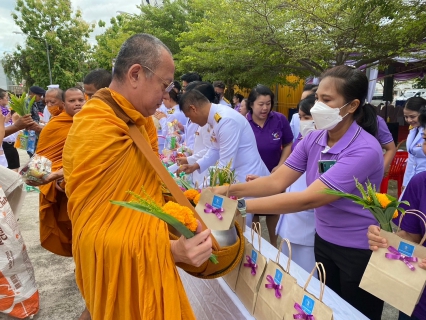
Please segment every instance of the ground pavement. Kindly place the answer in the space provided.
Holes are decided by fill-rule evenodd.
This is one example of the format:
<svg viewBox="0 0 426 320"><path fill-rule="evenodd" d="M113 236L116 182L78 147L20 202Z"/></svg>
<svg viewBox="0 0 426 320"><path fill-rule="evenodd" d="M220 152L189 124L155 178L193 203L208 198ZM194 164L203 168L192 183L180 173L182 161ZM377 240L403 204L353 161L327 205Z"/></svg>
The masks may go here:
<svg viewBox="0 0 426 320"><path fill-rule="evenodd" d="M38 200L38 193L34 192L29 192L26 197L23 208L19 217L19 223L22 235L25 241L30 259L31 259L35 272L35 276L40 295L40 312L32 319L37 320L76 320L84 309L84 303L78 290L74 277L74 264L72 258L66 258L51 253L40 246L39 239ZM397 320L397 311L390 306L386 306L381 320ZM262 228L262 235L265 239L269 239L264 219L261 218ZM21 165L26 163L28 157L25 152L19 150L21 158ZM2 314L0 314L0 320L10 320L15 319ZM119 319L122 320L133 320L131 319Z"/></svg>

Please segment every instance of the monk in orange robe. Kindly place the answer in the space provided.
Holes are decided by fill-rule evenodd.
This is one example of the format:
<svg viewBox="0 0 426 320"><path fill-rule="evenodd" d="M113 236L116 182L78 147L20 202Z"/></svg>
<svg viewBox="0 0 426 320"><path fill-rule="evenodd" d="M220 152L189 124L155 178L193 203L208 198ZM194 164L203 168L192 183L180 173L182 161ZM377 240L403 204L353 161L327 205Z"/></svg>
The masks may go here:
<svg viewBox="0 0 426 320"><path fill-rule="evenodd" d="M164 204L159 177L130 137L128 125L116 115L110 106L116 103L139 129L144 138L149 141L153 150L157 151L157 133L151 117L159 106L170 88L169 84L173 82L174 64L171 54L167 47L155 37L144 34L137 34L128 39L123 45L117 57L112 82L109 89L101 89L86 104L82 111L76 115L64 148L63 163L68 201L68 210L73 230L73 255L76 266L76 280L93 320L106 320L195 319L174 263L183 262L197 266L205 262L211 254L210 230L204 230L191 239L169 240L167 224L155 217L111 204L109 200L131 200L128 190L140 192L142 186L150 197L159 204Z"/></svg>
<svg viewBox="0 0 426 320"><path fill-rule="evenodd" d="M47 91L45 99L47 107L52 117L45 127L42 130L40 135L36 153L49 159L52 163L52 173L44 179L43 183L39 184L35 183L31 183L31 185L39 185L40 192L39 199L40 241L42 246L53 253L64 256L72 256L72 236L71 223L67 211L67 198L63 188L62 152L67 137L73 121L73 116L76 110L81 109L84 101L77 98L84 97L82 92L77 89L67 90L63 99L64 92L60 89L55 88ZM76 103L70 102L64 103L64 99L78 102Z"/></svg>

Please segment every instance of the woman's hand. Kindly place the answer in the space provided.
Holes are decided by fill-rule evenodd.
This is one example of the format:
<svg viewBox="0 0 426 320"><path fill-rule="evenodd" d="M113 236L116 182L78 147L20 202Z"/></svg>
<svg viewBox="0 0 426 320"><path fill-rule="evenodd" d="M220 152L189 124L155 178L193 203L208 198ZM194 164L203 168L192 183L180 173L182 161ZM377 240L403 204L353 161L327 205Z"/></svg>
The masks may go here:
<svg viewBox="0 0 426 320"><path fill-rule="evenodd" d="M188 164L188 162L186 157L179 157L181 158L177 158L176 161L178 165L181 165Z"/></svg>
<svg viewBox="0 0 426 320"><path fill-rule="evenodd" d="M388 244L386 239L380 236L380 227L379 227L375 225L370 225L368 229L367 238L368 236L369 242L370 250L375 251L379 249L380 248L387 248Z"/></svg>
<svg viewBox="0 0 426 320"><path fill-rule="evenodd" d="M212 241L210 236L211 232L209 228L201 232L201 225L198 220L197 234L191 239L185 239L182 235L179 240L171 241L171 249L174 259L176 263L184 263L198 267L202 265L212 254Z"/></svg>
<svg viewBox="0 0 426 320"><path fill-rule="evenodd" d="M260 177L261 176L255 175L247 175L246 178L246 182L252 181Z"/></svg>

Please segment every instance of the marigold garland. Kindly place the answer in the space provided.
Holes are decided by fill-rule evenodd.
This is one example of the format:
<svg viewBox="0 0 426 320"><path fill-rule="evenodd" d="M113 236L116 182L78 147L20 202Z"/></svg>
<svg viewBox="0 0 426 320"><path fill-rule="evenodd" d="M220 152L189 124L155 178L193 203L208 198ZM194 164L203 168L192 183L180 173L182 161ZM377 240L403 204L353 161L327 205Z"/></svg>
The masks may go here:
<svg viewBox="0 0 426 320"><path fill-rule="evenodd" d="M184 194L187 199L191 201L193 201L196 196L200 194L199 193L197 190L193 189L189 189L185 191L184 190Z"/></svg>
<svg viewBox="0 0 426 320"><path fill-rule="evenodd" d="M166 213L172 216L178 220L182 223L189 229L194 232L196 231L197 227L197 221L194 216L192 211L188 207L182 206L174 202L170 201L169 200L162 208Z"/></svg>
<svg viewBox="0 0 426 320"><path fill-rule="evenodd" d="M195 196L193 200L194 204L197 205L200 199L201 195L202 194L199 194Z"/></svg>

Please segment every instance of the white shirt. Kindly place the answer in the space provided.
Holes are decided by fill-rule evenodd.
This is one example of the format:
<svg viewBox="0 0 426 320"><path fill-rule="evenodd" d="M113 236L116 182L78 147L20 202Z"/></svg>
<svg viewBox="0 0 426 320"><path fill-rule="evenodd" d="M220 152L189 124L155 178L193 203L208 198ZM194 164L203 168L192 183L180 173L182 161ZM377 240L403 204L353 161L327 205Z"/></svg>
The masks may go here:
<svg viewBox="0 0 426 320"><path fill-rule="evenodd" d="M207 152L210 147L211 147L210 134L208 130L210 125L206 123L206 125L197 129L195 135L193 150L193 155L188 157L187 158L188 164L193 165L198 160L202 158ZM205 178L208 174L208 170L201 172L197 170L192 173L192 180L195 186L196 182L199 187L207 187L204 184Z"/></svg>
<svg viewBox="0 0 426 320"><path fill-rule="evenodd" d="M246 118L231 108L223 105L211 104L210 110L207 123L207 130L210 135L211 148L209 148L204 156L200 159L196 161L200 167L199 171L200 173L206 170L211 166L215 166L217 161L219 167L225 167L232 159L231 169L235 169L237 182L244 182L248 174L263 176L269 175L269 171L263 162L258 151L254 134L252 129Z"/></svg>
<svg viewBox="0 0 426 320"><path fill-rule="evenodd" d="M51 115L49 111L48 112L48 108L46 105L43 111L43 120L45 123L49 122Z"/></svg>
<svg viewBox="0 0 426 320"><path fill-rule="evenodd" d="M219 104L224 105L230 107L231 107L231 105L228 101L227 103L222 97L219 103Z"/></svg>
<svg viewBox="0 0 426 320"><path fill-rule="evenodd" d="M199 125L194 123L189 120L188 121L185 127L185 137L186 145L190 150L194 150L195 137L197 129L198 129Z"/></svg>
<svg viewBox="0 0 426 320"><path fill-rule="evenodd" d="M188 119L181 110L180 111L179 105L175 105L175 106L165 111L166 117L159 120L159 122L161 126L161 134L162 136L166 136L168 128L167 125L168 122L172 122L176 120L184 126L187 123Z"/></svg>

